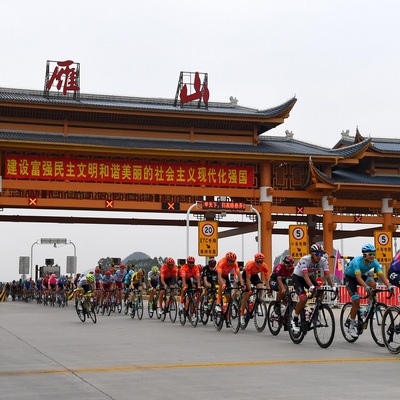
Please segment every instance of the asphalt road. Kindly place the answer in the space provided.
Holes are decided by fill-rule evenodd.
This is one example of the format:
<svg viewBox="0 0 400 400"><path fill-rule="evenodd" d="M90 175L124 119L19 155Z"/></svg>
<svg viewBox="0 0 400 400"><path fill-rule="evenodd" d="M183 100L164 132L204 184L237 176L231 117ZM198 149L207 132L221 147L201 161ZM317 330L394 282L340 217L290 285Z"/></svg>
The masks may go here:
<svg viewBox="0 0 400 400"><path fill-rule="evenodd" d="M335 310L337 330L333 344L326 350L318 346L311 331L300 345L292 344L286 331L275 337L270 334L267 327L263 333L257 333L251 320L247 329L235 335L225 327L218 333L211 324L194 328L189 325L181 326L178 320L173 325L167 318L165 322L149 318L145 310L143 320L132 319L124 314L99 315L97 324L80 321L72 306L63 309L46 307L34 303L4 302L0 304L0 399L133 399L226 399L258 398L307 400L318 399L398 399L399 356L392 356L387 350L376 345L367 330L354 344L349 344L342 338L338 325L339 310Z"/></svg>

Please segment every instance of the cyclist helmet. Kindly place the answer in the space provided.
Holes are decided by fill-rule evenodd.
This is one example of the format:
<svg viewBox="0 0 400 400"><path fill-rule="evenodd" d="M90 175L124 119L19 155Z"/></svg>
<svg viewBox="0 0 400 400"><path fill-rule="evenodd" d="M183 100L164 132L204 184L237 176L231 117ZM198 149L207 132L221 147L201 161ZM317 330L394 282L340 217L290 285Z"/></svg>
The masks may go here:
<svg viewBox="0 0 400 400"><path fill-rule="evenodd" d="M225 256L226 260L231 261L236 261L237 257L235 253L231 252L227 252Z"/></svg>
<svg viewBox="0 0 400 400"><path fill-rule="evenodd" d="M102 271L98 268L96 268L95 271L96 274L100 274L101 272Z"/></svg>
<svg viewBox="0 0 400 400"><path fill-rule="evenodd" d="M376 252L376 249L374 245L370 244L367 244L361 247L363 248L361 249L362 253Z"/></svg>
<svg viewBox="0 0 400 400"><path fill-rule="evenodd" d="M311 245L310 249L310 253L323 252L324 252L324 249L322 245L318 243Z"/></svg>
<svg viewBox="0 0 400 400"><path fill-rule="evenodd" d="M119 268L125 269L127 267L123 264L121 264L120 263Z"/></svg>
<svg viewBox="0 0 400 400"><path fill-rule="evenodd" d="M214 270L216 266L216 260L214 258L210 258L208 262L209 268L212 270Z"/></svg>
<svg viewBox="0 0 400 400"><path fill-rule="evenodd" d="M158 273L159 272L159 268L157 266L153 266L151 270L154 274Z"/></svg>
<svg viewBox="0 0 400 400"><path fill-rule="evenodd" d="M257 261L264 261L265 257L264 254L260 253L256 253L254 256L254 260Z"/></svg>
<svg viewBox="0 0 400 400"><path fill-rule="evenodd" d="M105 273L106 276L111 276L111 271L109 270L108 269Z"/></svg>
<svg viewBox="0 0 400 400"><path fill-rule="evenodd" d="M175 260L173 258L169 257L168 257L166 261L166 264L169 265L175 265Z"/></svg>
<svg viewBox="0 0 400 400"><path fill-rule="evenodd" d="M290 255L288 255L284 257L282 261L286 266L293 266L294 264L294 260L292 256Z"/></svg>
<svg viewBox="0 0 400 400"><path fill-rule="evenodd" d="M141 268L137 271L138 274L145 275L145 271Z"/></svg>
<svg viewBox="0 0 400 400"><path fill-rule="evenodd" d="M51 277L52 278L56 278L56 274L52 274Z"/></svg>
<svg viewBox="0 0 400 400"><path fill-rule="evenodd" d="M134 274L134 270L130 270L129 273L130 277L131 276Z"/></svg>
<svg viewBox="0 0 400 400"><path fill-rule="evenodd" d="M95 277L91 274L87 274L86 277L87 282L93 283L95 281Z"/></svg>
<svg viewBox="0 0 400 400"><path fill-rule="evenodd" d="M188 256L187 259L187 263L194 263L195 262L195 258L192 256Z"/></svg>

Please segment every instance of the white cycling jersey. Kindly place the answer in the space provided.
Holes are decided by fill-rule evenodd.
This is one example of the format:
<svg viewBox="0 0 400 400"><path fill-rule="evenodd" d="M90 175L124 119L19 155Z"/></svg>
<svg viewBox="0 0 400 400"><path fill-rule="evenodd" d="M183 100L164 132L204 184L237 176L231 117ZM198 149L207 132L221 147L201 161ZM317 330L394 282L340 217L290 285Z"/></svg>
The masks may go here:
<svg viewBox="0 0 400 400"><path fill-rule="evenodd" d="M308 272L309 276L314 276L317 271L323 270L324 274L329 274L330 271L327 259L325 257L321 257L317 263L314 262L311 255L308 255L301 258L295 268L293 274L298 276L303 277L303 272Z"/></svg>

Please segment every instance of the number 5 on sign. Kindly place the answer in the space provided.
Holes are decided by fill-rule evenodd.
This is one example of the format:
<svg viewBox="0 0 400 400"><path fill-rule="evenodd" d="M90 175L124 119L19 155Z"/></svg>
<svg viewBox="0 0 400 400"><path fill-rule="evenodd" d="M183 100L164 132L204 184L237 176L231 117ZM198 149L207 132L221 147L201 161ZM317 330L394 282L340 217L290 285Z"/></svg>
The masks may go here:
<svg viewBox="0 0 400 400"><path fill-rule="evenodd" d="M298 259L308 254L309 253L308 248L308 231L306 225L289 225L289 252L293 258Z"/></svg>

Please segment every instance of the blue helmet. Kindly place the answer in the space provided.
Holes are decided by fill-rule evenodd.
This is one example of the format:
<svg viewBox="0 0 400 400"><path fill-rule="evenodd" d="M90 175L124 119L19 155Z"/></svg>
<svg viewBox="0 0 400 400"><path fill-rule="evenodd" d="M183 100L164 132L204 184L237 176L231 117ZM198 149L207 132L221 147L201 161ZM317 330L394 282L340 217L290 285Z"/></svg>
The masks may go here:
<svg viewBox="0 0 400 400"><path fill-rule="evenodd" d="M134 270L132 268L129 272L129 274L130 276L134 274Z"/></svg>
<svg viewBox="0 0 400 400"><path fill-rule="evenodd" d="M365 244L367 245L363 245L361 250L362 252L363 253L376 252L376 249L374 245L370 244Z"/></svg>

